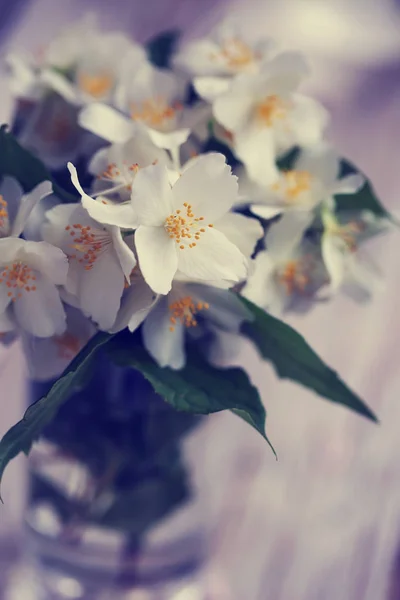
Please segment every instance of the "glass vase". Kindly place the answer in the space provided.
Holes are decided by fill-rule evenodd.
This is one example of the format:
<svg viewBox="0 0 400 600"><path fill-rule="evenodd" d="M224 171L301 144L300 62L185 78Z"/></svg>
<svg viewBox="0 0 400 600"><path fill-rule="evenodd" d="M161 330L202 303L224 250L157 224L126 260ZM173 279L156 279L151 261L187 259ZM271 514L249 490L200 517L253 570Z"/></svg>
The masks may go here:
<svg viewBox="0 0 400 600"><path fill-rule="evenodd" d="M176 411L158 396L144 378L135 371L111 364L105 355L99 355L94 372L88 375L85 385L75 391L58 412L40 440L30 451L30 479L28 507L26 512L25 579L35 600L99 599L132 600L203 600L202 573L207 551L206 511L196 481L196 463L201 462L201 430L202 418ZM51 384L34 382L30 386L31 402L41 398Z"/></svg>

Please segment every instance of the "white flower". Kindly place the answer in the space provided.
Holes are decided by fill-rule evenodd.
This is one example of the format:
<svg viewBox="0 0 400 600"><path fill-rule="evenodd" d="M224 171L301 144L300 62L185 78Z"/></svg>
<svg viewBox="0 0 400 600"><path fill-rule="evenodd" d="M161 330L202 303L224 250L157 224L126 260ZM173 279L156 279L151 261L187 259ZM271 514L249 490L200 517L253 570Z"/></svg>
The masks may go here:
<svg viewBox="0 0 400 600"><path fill-rule="evenodd" d="M213 112L216 119L224 128L233 134L235 154L245 165L250 178L262 185L268 185L276 180L277 172L275 161L277 157L294 146L309 146L319 142L327 122L327 113L316 101L297 92L305 73L304 64L285 55L282 59L273 63L262 73L241 75L235 79L227 92L218 96L213 105Z"/></svg>
<svg viewBox="0 0 400 600"><path fill-rule="evenodd" d="M137 175L133 184L131 201L138 226L135 233L135 243L140 267L145 280L155 292L165 294L170 291L173 278L178 271L190 279L198 280L238 282L244 279L247 273L247 260L237 247L217 228L216 221L221 222L230 210L237 194L237 182L223 156L218 154L208 154L192 160L187 166L175 183L171 186L167 169L160 165L144 168Z"/></svg>
<svg viewBox="0 0 400 600"><path fill-rule="evenodd" d="M319 252L319 248L304 239L304 234L311 222L310 216L306 214L288 215L282 217L278 223L271 225L267 233L265 242L267 249L258 253L253 262L254 267L245 286L242 291L242 295L261 307L275 314L279 315L289 309L305 310L315 298L317 292L327 281L326 273Z"/></svg>
<svg viewBox="0 0 400 600"><path fill-rule="evenodd" d="M50 210L46 215L48 223L44 224L42 232L44 239L63 250L69 259L69 266L68 277L65 283L66 291L78 299L79 306L85 315L92 318L98 325L100 329L108 330L113 324L120 306L121 297L124 290L125 282L129 280L130 274L135 266L136 262L133 252L124 241L118 227L102 225L91 219L86 210L82 206L74 204L62 204Z"/></svg>
<svg viewBox="0 0 400 600"><path fill-rule="evenodd" d="M331 288L334 292L341 289L357 300L363 301L369 298L374 290L380 287L381 281L380 272L371 259L364 254L363 249L359 247L364 241L387 228L383 220L376 218L370 213L366 212L338 219L326 206L322 214L324 229L321 244L322 257L329 275Z"/></svg>
<svg viewBox="0 0 400 600"><path fill-rule="evenodd" d="M19 237L23 231L31 214L41 200L52 193L52 185L50 181L45 181L37 185L31 192L24 194L23 190L16 179L5 175L0 185L0 238L11 236L15 237Z"/></svg>
<svg viewBox="0 0 400 600"><path fill-rule="evenodd" d="M141 128L145 129L155 145L174 151L188 139L192 127L203 118L204 109L199 110L198 107L184 108L185 90L186 83L179 77L171 72L154 67L148 63L131 73L127 71L125 81L122 81L116 93L116 106L121 112L103 104L95 103L82 110L79 119L81 126L112 143L123 143L135 135Z"/></svg>
<svg viewBox="0 0 400 600"><path fill-rule="evenodd" d="M123 144L115 144L101 149L94 155L89 164L88 169L96 178L92 190L94 194L115 198L116 200L125 201L129 200L133 181L139 169L155 164L171 165L167 152L154 145L146 133L139 133Z"/></svg>
<svg viewBox="0 0 400 600"><path fill-rule="evenodd" d="M233 77L243 73L257 73L271 58L274 51L274 43L270 40L257 40L249 39L236 27L223 23L207 38L196 40L184 45L174 58L174 67L194 77L194 86L199 95L208 100L212 100L219 94L227 90Z"/></svg>
<svg viewBox="0 0 400 600"><path fill-rule="evenodd" d="M185 344L185 335L197 327L199 322L205 321L215 328L238 334L243 321L251 319L251 315L237 297L228 291L205 285L175 281L168 295L160 298L145 320L142 329L144 345L148 351L161 367L170 367L176 370L184 367L186 361Z"/></svg>
<svg viewBox="0 0 400 600"><path fill-rule="evenodd" d="M65 329L65 315L57 287L66 283L68 262L64 253L59 249L45 242L34 242L12 237L0 239L0 314L4 313L9 307L12 311L12 317L18 327L37 337L47 337L57 334L62 334Z"/></svg>
<svg viewBox="0 0 400 600"><path fill-rule="evenodd" d="M250 210L260 217L268 219L285 212L298 211L311 211L323 202L332 204L334 195L341 194L350 194L355 193L364 185L365 181L361 175L350 175L340 178L340 159L334 150L326 144L320 144L301 151L291 170L278 172L276 180L271 185L262 187L250 183L246 192L250 205Z"/></svg>
<svg viewBox="0 0 400 600"><path fill-rule="evenodd" d="M137 68L147 60L145 50L120 32L102 32L92 15L87 16L67 28L43 49L37 65L26 63L13 54L7 61L11 71L14 88L30 95L40 87L42 91L50 89L61 95L67 102L77 105L98 101L111 102L123 72L129 64L130 69Z"/></svg>
<svg viewBox="0 0 400 600"><path fill-rule="evenodd" d="M25 333L22 334L22 342L28 365L30 377L35 380L42 381L48 381L59 376L85 345L96 332L96 329L92 322L83 315L81 311L73 307L65 305L66 319L66 330L61 334L46 338L37 338Z"/></svg>

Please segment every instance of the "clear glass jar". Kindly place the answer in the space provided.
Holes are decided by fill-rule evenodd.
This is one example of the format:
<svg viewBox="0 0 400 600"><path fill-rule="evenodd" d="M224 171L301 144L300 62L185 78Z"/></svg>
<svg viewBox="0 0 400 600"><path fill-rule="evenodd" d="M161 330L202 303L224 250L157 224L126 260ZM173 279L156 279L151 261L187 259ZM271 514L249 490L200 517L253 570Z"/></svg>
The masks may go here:
<svg viewBox="0 0 400 600"><path fill-rule="evenodd" d="M202 458L194 440L199 432L201 437L201 418L176 411L156 395L141 375L132 370L112 365L106 356L100 356L93 374L84 387L74 392L30 453L30 490L26 518L25 571L24 580L37 600L97 599L166 600L171 598L201 600L205 597L202 589L201 574L207 551L206 513L196 483L195 461ZM50 384L31 383L31 401L41 397Z"/></svg>

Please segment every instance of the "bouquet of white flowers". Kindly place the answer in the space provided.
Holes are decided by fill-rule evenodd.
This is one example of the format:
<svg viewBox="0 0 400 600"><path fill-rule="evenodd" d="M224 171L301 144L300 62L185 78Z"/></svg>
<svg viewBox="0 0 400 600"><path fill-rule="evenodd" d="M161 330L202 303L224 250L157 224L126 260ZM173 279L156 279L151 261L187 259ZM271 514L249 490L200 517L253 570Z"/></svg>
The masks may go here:
<svg viewBox="0 0 400 600"><path fill-rule="evenodd" d="M10 53L7 60L12 88L17 100L11 132L4 125L0 132L0 331L4 344L21 337L33 379L47 382L39 397L0 443L0 476L10 460L22 451L28 452L40 434L84 463L95 480L107 469L107 457L100 466L89 458L112 445L106 429L98 427L99 411L103 422L114 419L101 399L105 361L147 380L166 409L159 411L158 437L166 436L162 420L166 415L185 425L168 431L177 448L183 433L202 415L230 409L265 436L265 411L258 392L242 369L228 366L237 338L247 337L281 377L288 378L375 421L373 413L280 317L288 310L304 311L342 290L363 301L379 282L378 269L364 256L364 242L390 226L392 219L378 201L369 182L325 140L328 112L315 100L300 92L309 69L303 55L283 50L269 40L250 40L223 24L213 36L178 47L179 36L174 32L163 33L143 48L120 33L104 33L90 17L65 30L35 60ZM137 475L119 488L118 471L107 482L116 503L130 484L130 503L137 486ZM68 409L70 397L85 392L86 419L83 437L78 413ZM119 470L140 459L126 446L119 445ZM92 513L92 520L112 528L117 511L107 506L106 513ZM169 512L184 495L178 494L161 512L150 516L147 525ZM125 407L138 402L131 388L124 388ZM141 416L155 406L141 402ZM134 519L126 517L121 527L132 528ZM117 447L123 437L120 429L112 443ZM148 435L136 422L136 435ZM174 487L181 481L174 471Z"/></svg>

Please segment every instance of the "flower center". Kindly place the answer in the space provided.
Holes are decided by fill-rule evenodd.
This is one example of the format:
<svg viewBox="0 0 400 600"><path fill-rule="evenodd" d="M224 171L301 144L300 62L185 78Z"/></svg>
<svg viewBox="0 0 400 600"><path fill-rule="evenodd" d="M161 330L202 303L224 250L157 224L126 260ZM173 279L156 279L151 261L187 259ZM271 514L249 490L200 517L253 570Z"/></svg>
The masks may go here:
<svg viewBox="0 0 400 600"><path fill-rule="evenodd" d="M109 234L104 230L100 231L78 223L71 226L69 225L64 228L68 231L72 239L71 247L79 253L69 255L69 259L76 259L87 271L91 270L99 256L111 242Z"/></svg>
<svg viewBox="0 0 400 600"><path fill-rule="evenodd" d="M140 168L138 163L129 164L126 161L119 166L115 163L109 163L104 171L97 175L97 179L102 180L108 183L117 183L117 190L118 190L124 187L129 191L131 190L134 179ZM110 192L114 190L113 186Z"/></svg>
<svg viewBox="0 0 400 600"><path fill-rule="evenodd" d="M8 207L7 200L6 202L1 194L0 196L0 232L4 232L8 230L9 226L9 222Z"/></svg>
<svg viewBox="0 0 400 600"><path fill-rule="evenodd" d="M173 332L178 321L179 322L188 328L197 326L196 316L200 311L209 309L209 304L202 302L195 302L191 296L185 296L169 305L170 317L170 331Z"/></svg>
<svg viewBox="0 0 400 600"><path fill-rule="evenodd" d="M196 242L200 239L201 235L205 233L204 217L195 217L190 204L184 202L183 206L183 210L177 210L166 218L164 226L166 231L171 239L175 239L176 242L182 250L188 247L192 248L196 246ZM213 224L208 224L208 228L212 228Z"/></svg>
<svg viewBox="0 0 400 600"><path fill-rule="evenodd" d="M57 348L59 358L68 359L73 359L79 352L82 346L80 339L68 332L67 332L62 335L53 337L53 341Z"/></svg>
<svg viewBox="0 0 400 600"><path fill-rule="evenodd" d="M233 37L225 40L221 45L220 52L211 54L210 58L214 61L222 59L228 67L234 70L242 70L255 62L258 57L248 45L242 40L239 38Z"/></svg>
<svg viewBox="0 0 400 600"><path fill-rule="evenodd" d="M306 171L301 171L291 170L283 173L283 180L280 181L272 185L272 190L279 192L283 192L286 198L289 203L295 202L304 192L310 191L312 179L312 177L310 173Z"/></svg>
<svg viewBox="0 0 400 600"><path fill-rule="evenodd" d="M311 283L311 278L309 272L309 267L303 260L290 260L277 272L277 280L284 288L287 295L291 296L295 293L303 295L306 293L307 286Z"/></svg>
<svg viewBox="0 0 400 600"><path fill-rule="evenodd" d="M164 127L170 125L172 120L176 118L178 112L182 110L183 106L179 103L169 104L162 97L158 97L154 98L150 98L140 103L133 103L131 106L131 118L136 121L142 121L151 127L156 128Z"/></svg>
<svg viewBox="0 0 400 600"><path fill-rule="evenodd" d="M256 110L256 118L262 125L271 127L277 119L281 120L286 117L288 108L288 104L281 98L277 95L272 95L267 97L257 105Z"/></svg>
<svg viewBox="0 0 400 600"><path fill-rule="evenodd" d="M114 82L113 78L110 74L106 73L94 74L84 73L80 73L78 77L78 84L81 90L94 97L95 98L99 98L105 95L110 91L113 86Z"/></svg>
<svg viewBox="0 0 400 600"><path fill-rule="evenodd" d="M363 231L365 227L362 223L354 222L350 222L345 225L337 225L329 227L330 233L336 236L343 242L345 250L349 252L356 252L358 245L357 240L357 236Z"/></svg>
<svg viewBox="0 0 400 600"><path fill-rule="evenodd" d="M27 292L33 292L37 290L36 286L30 282L36 281L36 277L34 271L27 265L19 261L18 261L6 266L0 271L0 284L6 283L5 284L9 290L7 295L14 303L17 298L21 298L24 291Z"/></svg>

